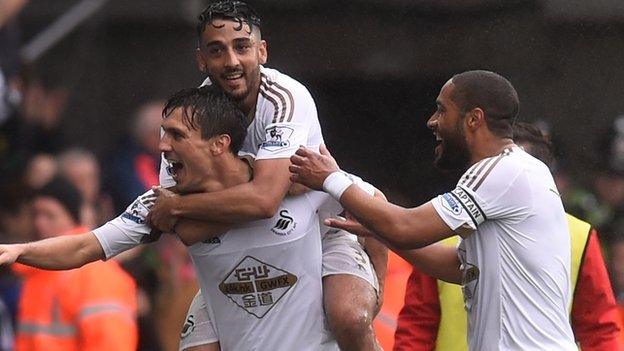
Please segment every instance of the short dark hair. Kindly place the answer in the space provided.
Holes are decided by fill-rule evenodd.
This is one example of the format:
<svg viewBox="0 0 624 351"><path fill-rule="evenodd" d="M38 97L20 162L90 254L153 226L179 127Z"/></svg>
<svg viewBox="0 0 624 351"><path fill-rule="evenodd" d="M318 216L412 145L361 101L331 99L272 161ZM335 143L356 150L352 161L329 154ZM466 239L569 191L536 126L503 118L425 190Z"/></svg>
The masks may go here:
<svg viewBox="0 0 624 351"><path fill-rule="evenodd" d="M516 91L510 82L505 78L493 72L481 70L462 72L452 77L452 81L454 88L452 99L465 114L475 108L480 108L485 112L486 122L489 128L495 136L510 138L512 137L512 127L519 110L519 99Z"/></svg>
<svg viewBox="0 0 624 351"><path fill-rule="evenodd" d="M70 181L63 177L57 176L37 191L35 197L47 197L52 198L59 202L66 210L70 215L76 224L80 224L81 221L80 216L83 199L78 189Z"/></svg>
<svg viewBox="0 0 624 351"><path fill-rule="evenodd" d="M242 1L222 0L211 3L198 17L198 21L196 28L198 36L201 36L205 29L206 25L211 24L216 19L222 19L235 21L239 23L237 30L242 30L244 23L249 26L251 31L253 31L255 25L259 30L261 26L261 20L254 8Z"/></svg>
<svg viewBox="0 0 624 351"><path fill-rule="evenodd" d="M516 144L524 144L526 152L530 154L544 163L551 169L554 165L555 160L552 143L548 137L537 127L531 124L523 122L516 122L513 127L513 139Z"/></svg>
<svg viewBox="0 0 624 351"><path fill-rule="evenodd" d="M227 134L231 137L230 151L235 154L240 150L247 133L247 119L243 112L239 110L235 104L221 89L216 86L202 86L204 87L185 89L181 90L172 95L167 101L163 110L163 118L168 118L175 109L180 108L184 109L183 120L184 124L191 129L199 130L201 135L202 139L208 139L214 136L222 134Z"/></svg>

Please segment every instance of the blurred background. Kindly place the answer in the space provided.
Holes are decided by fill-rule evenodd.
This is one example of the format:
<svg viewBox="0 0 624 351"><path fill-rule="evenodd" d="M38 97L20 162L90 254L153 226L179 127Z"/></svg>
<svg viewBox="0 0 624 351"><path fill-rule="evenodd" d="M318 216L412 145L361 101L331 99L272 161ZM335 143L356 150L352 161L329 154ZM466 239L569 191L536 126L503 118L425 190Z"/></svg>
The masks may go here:
<svg viewBox="0 0 624 351"><path fill-rule="evenodd" d="M434 109L439 89L453 74L472 69L488 69L506 76L518 90L521 103L521 120L535 123L552 136L558 161L555 175L569 211L599 228L616 295L624 301L624 39L624 3L620 0L378 0L249 0L263 18L263 38L268 41L269 65L306 84L316 101L326 142L343 167L379 186L394 202L416 206L455 183L457 175L440 173L431 166L434 138L424 124ZM0 0L0 184L3 189L0 201L0 226L3 242L18 242L38 237L29 224L29 194L59 173L72 181L84 199L81 223L88 227L96 227L124 209L139 194L157 181L159 124L163 98L182 88L198 85L204 78L195 65L195 18L208 2L199 0ZM182 306L195 291L193 274L183 249L167 242L127 257L124 266L135 276L143 293L144 331L155 330L172 315L184 319L170 303L178 297ZM3 299L14 316L20 280L6 272L1 286ZM150 336L159 342L144 349L171 349L180 327L176 325L171 335Z"/></svg>

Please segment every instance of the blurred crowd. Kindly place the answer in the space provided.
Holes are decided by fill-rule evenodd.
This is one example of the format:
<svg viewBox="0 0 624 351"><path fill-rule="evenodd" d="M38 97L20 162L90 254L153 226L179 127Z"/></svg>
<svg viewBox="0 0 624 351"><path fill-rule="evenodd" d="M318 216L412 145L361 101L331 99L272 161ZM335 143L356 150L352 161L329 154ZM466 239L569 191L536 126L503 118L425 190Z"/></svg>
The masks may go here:
<svg viewBox="0 0 624 351"><path fill-rule="evenodd" d="M24 242L99 226L123 211L139 195L158 183L158 170L160 159L158 148L161 113L164 101L158 97L137 106L134 115L128 116L127 133L118 141L115 151L108 155L98 155L82 146L84 141L69 139L63 132L69 99L71 92L60 77L50 76L46 69L20 60L18 46L19 29L12 19L27 2L23 0L0 1L0 194L0 243ZM136 315L131 317L138 326L138 335L125 341L141 350L176 350L188 304L198 288L191 263L184 247L176 240L165 237L156 244L126 253L115 260L136 285L128 304ZM31 290L30 276L18 267L1 267L0 275L0 351L13 350L14 332L27 333L34 327L20 320L33 305L31 294L29 303L24 302ZM100 286L119 285L121 275L106 275L101 273L96 273ZM118 323L117 328L125 328L136 333L136 329ZM42 203L41 197L51 201ZM44 286L41 290L53 290ZM53 228L64 232L53 232Z"/></svg>
<svg viewBox="0 0 624 351"><path fill-rule="evenodd" d="M46 67L20 62L17 42L18 30L11 18L26 1L0 1L6 8L0 8L0 243L15 243L35 240L50 236L49 227L36 220L50 215L36 205L36 201L62 179L63 185L55 198L68 212L78 214L69 231L79 227L93 229L120 213L139 195L158 183L159 151L159 129L164 96L138 104L133 115L127 117L128 123L127 134L119 140L115 151L109 155L98 155L82 146L81 140L69 140L62 130L71 92L60 77L47 76ZM614 119L611 128L602 135L595 151L594 165L588 169L574 169L572 155L566 155L564 150L557 150L561 157L555 170L556 181L568 212L589 222L598 230L615 295L624 311L624 115ZM192 266L185 249L177 240L165 235L159 242L122 255L117 261L136 284L136 310L138 325L138 350L175 350L189 301L198 289ZM18 326L24 278L19 270L2 267L0 274L0 350L11 350L11 335ZM396 313L403 301L400 295L386 297L387 303L396 304ZM68 198L78 199L78 205L68 203ZM77 196L67 195L73 191Z"/></svg>

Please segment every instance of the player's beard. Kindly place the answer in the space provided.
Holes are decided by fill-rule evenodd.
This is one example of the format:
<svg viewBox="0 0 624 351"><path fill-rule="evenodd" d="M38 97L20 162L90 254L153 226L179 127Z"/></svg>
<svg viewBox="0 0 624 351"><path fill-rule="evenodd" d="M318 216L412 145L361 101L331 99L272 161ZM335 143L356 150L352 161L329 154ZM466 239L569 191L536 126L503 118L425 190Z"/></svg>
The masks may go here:
<svg viewBox="0 0 624 351"><path fill-rule="evenodd" d="M242 101L246 99L252 93L257 92L255 88L258 87L259 89L260 81L260 67L258 64L252 71L248 72L243 72L244 78L244 88L235 90L230 90L227 88L223 88L227 95L235 101Z"/></svg>
<svg viewBox="0 0 624 351"><path fill-rule="evenodd" d="M439 134L442 138L441 142L439 152L436 152L436 157L434 161L434 165L441 170L450 171L464 170L468 167L470 160L470 155L462 124L458 123L452 132L445 135Z"/></svg>

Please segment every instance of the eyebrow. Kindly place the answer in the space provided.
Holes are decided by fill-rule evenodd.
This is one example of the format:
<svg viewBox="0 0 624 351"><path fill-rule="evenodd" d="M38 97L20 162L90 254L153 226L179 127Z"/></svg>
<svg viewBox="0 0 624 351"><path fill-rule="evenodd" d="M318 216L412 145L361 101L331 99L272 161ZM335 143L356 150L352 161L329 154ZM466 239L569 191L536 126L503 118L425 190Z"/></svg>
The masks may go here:
<svg viewBox="0 0 624 351"><path fill-rule="evenodd" d="M216 40L214 41L212 41L205 44L205 47L208 47L217 45L221 46L225 45L220 41Z"/></svg>
<svg viewBox="0 0 624 351"><path fill-rule="evenodd" d="M232 40L235 42L254 42L250 39L252 38L245 37L243 38L236 38Z"/></svg>
<svg viewBox="0 0 624 351"><path fill-rule="evenodd" d="M213 46L225 46L226 44L219 40L216 40L209 42L204 45L207 48ZM250 38L242 37L244 38L236 38L232 40L235 43L239 43L243 42L247 43L253 43L252 39Z"/></svg>
<svg viewBox="0 0 624 351"><path fill-rule="evenodd" d="M161 128L166 132L170 133L175 132L182 135L185 135L184 131L181 129L176 127L166 126L161 125Z"/></svg>

